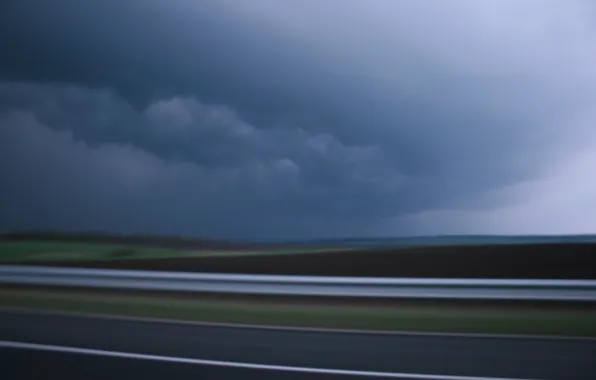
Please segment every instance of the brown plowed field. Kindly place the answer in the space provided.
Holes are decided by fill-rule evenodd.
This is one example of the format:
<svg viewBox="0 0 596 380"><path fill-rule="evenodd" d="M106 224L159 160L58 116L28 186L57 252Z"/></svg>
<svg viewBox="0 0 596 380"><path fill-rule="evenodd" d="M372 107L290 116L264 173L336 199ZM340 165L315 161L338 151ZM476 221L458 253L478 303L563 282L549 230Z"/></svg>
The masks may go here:
<svg viewBox="0 0 596 380"><path fill-rule="evenodd" d="M381 249L365 249L354 251L253 256L179 258L175 259L127 260L87 262L48 262L47 265L122 269L133 269L175 271L188 271L232 273L281 274L341 276L416 277L485 278L557 278L596 279L596 244L520 244L514 245L425 247Z"/></svg>

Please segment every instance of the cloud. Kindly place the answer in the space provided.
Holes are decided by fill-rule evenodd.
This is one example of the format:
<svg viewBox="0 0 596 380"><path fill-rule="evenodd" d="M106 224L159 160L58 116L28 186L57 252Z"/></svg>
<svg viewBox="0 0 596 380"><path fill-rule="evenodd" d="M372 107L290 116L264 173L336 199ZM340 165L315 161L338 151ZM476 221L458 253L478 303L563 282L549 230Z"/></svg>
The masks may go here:
<svg viewBox="0 0 596 380"><path fill-rule="evenodd" d="M211 218L228 219L225 227L234 231L251 230L256 219L285 219L287 214L300 221L315 212L324 221L376 211L363 210L354 197L362 195L366 198L381 193L397 176L388 168L380 167L375 161L382 163L377 150L373 147L343 144L329 134L313 134L295 127L272 130L260 130L249 124L227 107L205 105L195 98L177 97L158 100L137 112L121 98L104 89L91 89L59 85L37 85L25 83L0 84L2 134L0 144L11 159L0 165L3 181L12 184L13 191L2 197L3 208L11 209L12 220L7 218L8 225L22 218L23 214L38 215L20 227L49 223L74 228L83 226L108 228L113 217L122 213L129 224L125 227L120 216L119 229L142 229L150 220L179 225L193 221L213 234L219 233L207 227ZM28 204L24 194L31 194L39 203ZM119 133L119 128L126 128L127 134Z"/></svg>
<svg viewBox="0 0 596 380"><path fill-rule="evenodd" d="M386 221L386 228L399 230L406 234L416 234L422 231L429 231L434 234L510 234L514 235L567 234L593 234L596 229L596 219L593 212L596 208L596 181L593 174L596 167L596 129L593 128L596 117L592 112L578 124L587 122L591 129L586 128L580 139L559 146L566 152L560 152L555 163L543 168L535 178L489 192L486 196L499 199L499 206L495 207L467 208L463 207L429 210L393 219ZM583 129L581 125L575 128Z"/></svg>
<svg viewBox="0 0 596 380"><path fill-rule="evenodd" d="M32 0L10 1L0 16L0 44L9 58L0 64L0 110L4 141L12 141L9 161L2 164L2 173L53 171L63 182L38 182L47 177L32 174L27 194L53 213L46 223L65 217L53 200L66 190L78 196L80 205L103 201L122 222L119 228L133 228L141 214L156 230L175 223L173 230L234 236L293 236L454 232L547 231L584 231L593 228L593 219L581 205L591 204L589 175L592 147L584 144L593 138L596 102L596 8L590 1L522 0L428 0L420 2L286 1L239 2L226 0L194 2L90 1L83 7L75 0L56 0L50 8ZM259 230L249 221L257 217L264 221ZM10 199L20 200L16 184ZM11 214L23 224L28 217ZM90 216L99 212L80 206ZM42 153L49 158L38 164Z"/></svg>

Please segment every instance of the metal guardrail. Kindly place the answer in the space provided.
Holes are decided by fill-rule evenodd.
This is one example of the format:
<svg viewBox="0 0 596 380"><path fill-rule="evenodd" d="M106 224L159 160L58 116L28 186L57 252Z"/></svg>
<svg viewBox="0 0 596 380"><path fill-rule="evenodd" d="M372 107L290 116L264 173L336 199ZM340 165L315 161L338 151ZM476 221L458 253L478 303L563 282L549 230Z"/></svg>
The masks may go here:
<svg viewBox="0 0 596 380"><path fill-rule="evenodd" d="M588 280L553 280L471 279L332 277L310 276L258 275L194 273L67 268L26 266L8 266L0 266L0 284L43 285L146 290L221 293L285 295L305 295L349 297L368 297L416 299L455 299L518 300L583 301L596 302L596 281Z"/></svg>

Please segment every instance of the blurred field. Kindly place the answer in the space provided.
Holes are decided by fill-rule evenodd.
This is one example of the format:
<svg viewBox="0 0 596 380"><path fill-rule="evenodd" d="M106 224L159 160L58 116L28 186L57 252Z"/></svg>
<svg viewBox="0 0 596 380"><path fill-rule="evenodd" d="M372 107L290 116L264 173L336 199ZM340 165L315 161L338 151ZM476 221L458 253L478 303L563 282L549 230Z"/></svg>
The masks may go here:
<svg viewBox="0 0 596 380"><path fill-rule="evenodd" d="M77 243L43 242L0 242L0 261L4 262L25 261L50 261L79 260L83 261L88 260L108 260L125 258L150 258L179 257L187 253L173 250L131 247L114 245L91 244Z"/></svg>
<svg viewBox="0 0 596 380"><path fill-rule="evenodd" d="M347 242L314 242L310 245L293 245L289 243L265 243L216 240L154 235L124 235L44 231L0 234L0 263L145 270L235 273L337 276L402 277L572 279L596 279L596 236L556 237L539 237L495 238L491 240L486 237L447 237L401 239L399 246L382 246L382 241L358 241L370 246Z"/></svg>
<svg viewBox="0 0 596 380"><path fill-rule="evenodd" d="M522 334L580 336L596 336L596 310L592 309L549 307L539 307L519 305L463 305L443 303L361 303L357 302L319 299L319 301L258 297L183 295L124 293L113 291L72 291L53 289L28 289L0 288L0 307L8 307L107 315L161 318L176 320L249 324L275 326L290 326L385 331L452 332L465 333Z"/></svg>
<svg viewBox="0 0 596 380"><path fill-rule="evenodd" d="M40 256L24 254L4 254L0 256L12 259L12 263L53 265L58 266L172 271L304 275L340 276L395 277L493 278L562 279L596 279L596 243L547 243L541 244L480 245L423 247L331 249L293 249L261 251L257 250L217 251L156 251L140 249L131 256L122 255L116 258L106 254L89 255L80 260L71 255L67 260L61 259L59 255L47 260Z"/></svg>
<svg viewBox="0 0 596 380"><path fill-rule="evenodd" d="M138 260L206 257L213 256L222 257L245 256L272 255L320 252L332 250L312 248L292 249L250 250L201 249L202 250L157 248L133 245L118 245L112 244L41 241L11 241L9 242L0 242L0 263L39 263L62 262L87 262L125 260Z"/></svg>

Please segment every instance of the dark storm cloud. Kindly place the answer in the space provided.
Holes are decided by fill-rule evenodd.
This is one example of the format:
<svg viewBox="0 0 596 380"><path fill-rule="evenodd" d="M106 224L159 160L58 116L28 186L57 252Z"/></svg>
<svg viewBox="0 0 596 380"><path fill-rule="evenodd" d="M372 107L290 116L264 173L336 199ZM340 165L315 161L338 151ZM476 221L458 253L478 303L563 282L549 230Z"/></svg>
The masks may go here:
<svg viewBox="0 0 596 380"><path fill-rule="evenodd" d="M385 163L381 152L374 147L342 144L329 134L308 132L298 128L258 129L242 120L231 110L222 106L208 106L191 97L161 99L139 111L108 90L52 85L13 83L0 85L0 97L5 100L0 120L3 126L1 139L11 160L1 166L3 177L12 190L4 194L4 206L16 220L22 220L23 209L35 214L35 222L21 224L37 226L51 222L66 227L98 226L137 231L159 231L159 226L168 223L167 229L189 233L198 228L212 235L222 235L221 228L239 236L250 237L250 231L274 231L289 223L289 228L316 215L320 220L380 213L382 205L374 203L377 194L382 198L393 191L399 180ZM255 217L275 221L275 225L255 226ZM320 224L310 222L301 231L313 234L312 226ZM360 196L372 196L363 208ZM279 236L291 236L287 230L278 232ZM80 215L87 215L81 225Z"/></svg>
<svg viewBox="0 0 596 380"><path fill-rule="evenodd" d="M590 131L576 120L594 105L594 39L589 2L517 2L431 1L424 6L414 2L377 1L368 5L360 2L268 1L92 1L58 0L51 2L25 0L3 2L0 18L0 48L4 57L0 62L0 104L1 148L10 157L0 165L3 181L9 184L0 202L7 211L0 227L55 226L142 230L251 237L312 236L383 233L417 233L454 225L469 226L459 217L436 216L435 210L471 210L510 206L513 198L526 197L543 190L525 187L522 195L509 190L521 181L531 181L543 175ZM425 223L424 215L434 215L435 223ZM495 230L486 220L475 224ZM403 222L414 213L417 223Z"/></svg>

